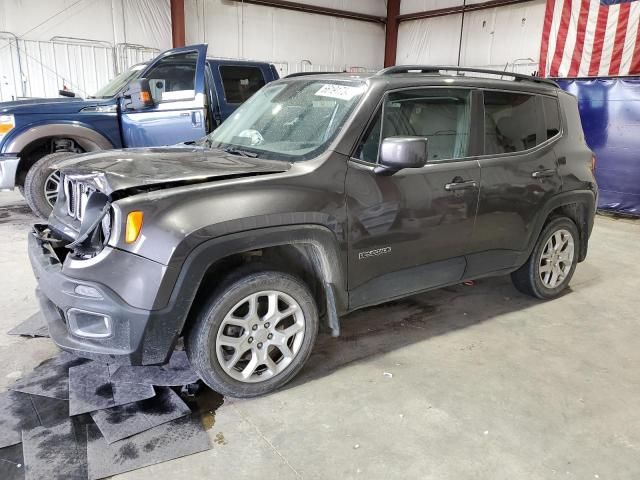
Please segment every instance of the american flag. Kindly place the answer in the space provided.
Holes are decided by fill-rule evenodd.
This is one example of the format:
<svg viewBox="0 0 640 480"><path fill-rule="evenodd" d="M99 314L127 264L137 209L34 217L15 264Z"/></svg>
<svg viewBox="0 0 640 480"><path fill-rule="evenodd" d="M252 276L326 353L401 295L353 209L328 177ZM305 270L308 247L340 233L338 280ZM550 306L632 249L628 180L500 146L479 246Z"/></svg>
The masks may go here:
<svg viewBox="0 0 640 480"><path fill-rule="evenodd" d="M539 74L544 77L590 77L640 74L640 0L547 0L541 47Z"/></svg>

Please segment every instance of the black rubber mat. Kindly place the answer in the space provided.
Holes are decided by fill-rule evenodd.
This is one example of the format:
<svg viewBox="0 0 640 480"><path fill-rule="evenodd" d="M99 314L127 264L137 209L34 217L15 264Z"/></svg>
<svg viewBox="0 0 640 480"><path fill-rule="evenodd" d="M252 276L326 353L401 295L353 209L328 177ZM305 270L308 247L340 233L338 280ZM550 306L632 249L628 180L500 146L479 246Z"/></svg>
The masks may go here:
<svg viewBox="0 0 640 480"><path fill-rule="evenodd" d="M90 414L107 442L110 443L127 438L160 425L192 413L189 408L174 391L167 387L156 387L156 397L142 401L94 412Z"/></svg>
<svg viewBox="0 0 640 480"><path fill-rule="evenodd" d="M153 428L132 437L109 444L101 434L97 426L91 424L87 428L87 453L89 478L93 480L103 478L207 450L210 448L209 438L202 426L200 419L195 415L190 415Z"/></svg>
<svg viewBox="0 0 640 480"><path fill-rule="evenodd" d="M31 400L30 395L23 393L11 391L0 393L0 448L11 446L21 442L22 430L34 428L40 425L36 410Z"/></svg>
<svg viewBox="0 0 640 480"><path fill-rule="evenodd" d="M118 367L96 362L91 362L80 366L70 367L69 372L69 415L73 416L135 402L153 397L155 393L153 386L145 384L113 382L110 374Z"/></svg>
<svg viewBox="0 0 640 480"><path fill-rule="evenodd" d="M90 360L83 359L66 352L62 352L56 356L44 362L38 366L30 373L17 381L8 388L11 390L65 400L69 399L69 382L68 371L71 367L85 364Z"/></svg>
<svg viewBox="0 0 640 480"><path fill-rule="evenodd" d="M167 364L159 366L120 366L113 374L112 381L117 382L136 383L140 383L159 386L179 386L194 383L200 379L192 368L185 351L175 351Z"/></svg>
<svg viewBox="0 0 640 480"><path fill-rule="evenodd" d="M9 447L1 448L0 451L0 479L5 480L23 480L25 477L25 472L22 445L18 444Z"/></svg>
<svg viewBox="0 0 640 480"><path fill-rule="evenodd" d="M15 327L7 332L10 335L16 335L34 337L49 337L48 327L44 318L41 312L37 312Z"/></svg>
<svg viewBox="0 0 640 480"><path fill-rule="evenodd" d="M69 401L35 395L29 395L34 406L41 426L50 427L59 424L68 419L69 415Z"/></svg>
<svg viewBox="0 0 640 480"><path fill-rule="evenodd" d="M25 480L40 480L44 479L51 480L85 480L87 476L87 462L86 437L85 430L87 425L74 419L67 419L66 421L52 427L38 427L29 431L23 432L23 451L25 466Z"/></svg>

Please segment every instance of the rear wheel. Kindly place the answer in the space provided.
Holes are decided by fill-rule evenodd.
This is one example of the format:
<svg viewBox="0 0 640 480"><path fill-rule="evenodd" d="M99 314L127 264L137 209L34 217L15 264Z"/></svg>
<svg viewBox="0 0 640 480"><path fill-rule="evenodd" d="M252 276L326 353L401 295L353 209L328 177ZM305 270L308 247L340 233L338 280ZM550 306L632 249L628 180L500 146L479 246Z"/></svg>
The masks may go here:
<svg viewBox="0 0 640 480"><path fill-rule="evenodd" d="M543 299L550 299L559 295L568 285L574 273L577 263L579 248L579 234L575 223L567 217L557 217L548 222L543 230L529 259L523 266L512 274L513 283L521 292Z"/></svg>
<svg viewBox="0 0 640 480"><path fill-rule="evenodd" d="M57 199L60 182L60 172L51 167L65 157L72 155L68 152L59 152L44 156L34 163L29 170L26 175L23 189L23 193L27 203L34 213L44 218L48 217Z"/></svg>
<svg viewBox="0 0 640 480"><path fill-rule="evenodd" d="M220 393L234 397L253 397L268 393L282 386L293 378L303 366L310 354L317 335L319 322L317 309L314 299L304 283L295 277L281 272L265 271L241 273L215 293L199 315L187 337L187 351L193 366L207 385Z"/></svg>

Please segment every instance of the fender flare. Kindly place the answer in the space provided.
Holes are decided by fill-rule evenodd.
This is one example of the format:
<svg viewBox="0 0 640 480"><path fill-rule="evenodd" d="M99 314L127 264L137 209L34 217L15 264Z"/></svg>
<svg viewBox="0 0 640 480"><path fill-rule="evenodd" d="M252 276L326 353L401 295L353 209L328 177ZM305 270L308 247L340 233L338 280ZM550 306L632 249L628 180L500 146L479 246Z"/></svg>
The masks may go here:
<svg viewBox="0 0 640 480"><path fill-rule="evenodd" d="M593 225L593 221L596 211L596 193L590 190L574 190L561 193L555 196L548 201L538 218L526 249L523 255L520 259L519 264L523 264L531 254L549 216L557 208L573 204L577 204L582 205L586 209L583 224L577 226L580 233L580 244L579 261L582 261L586 257L588 245L588 241Z"/></svg>
<svg viewBox="0 0 640 480"><path fill-rule="evenodd" d="M339 326L338 315L347 311L348 299L346 276L346 252L340 248L335 235L329 228L318 225L303 224L290 226L273 227L243 231L207 240L201 243L185 258L180 267L173 267L168 269L159 291L166 293L158 295L154 309L171 310L175 322L176 334L182 331L199 288L208 270L217 262L232 255L265 248L283 245L304 245L311 248L315 255L311 260L321 274L327 299L327 309L330 327L334 336L339 335Z"/></svg>
<svg viewBox="0 0 640 480"><path fill-rule="evenodd" d="M104 135L93 129L77 123L51 123L35 125L29 127L16 134L4 146L1 153L14 153L19 154L27 146L38 139L50 137L68 137L74 139L81 147L87 151L110 149L115 148L112 144Z"/></svg>

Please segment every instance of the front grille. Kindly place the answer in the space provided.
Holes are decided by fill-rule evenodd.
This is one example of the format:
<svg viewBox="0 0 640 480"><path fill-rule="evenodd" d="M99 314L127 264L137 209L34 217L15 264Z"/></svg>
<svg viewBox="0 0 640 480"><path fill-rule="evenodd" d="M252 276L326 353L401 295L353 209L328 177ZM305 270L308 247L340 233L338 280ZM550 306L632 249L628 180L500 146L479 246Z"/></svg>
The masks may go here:
<svg viewBox="0 0 640 480"><path fill-rule="evenodd" d="M64 181L64 190L66 201L66 207L68 215L73 218L82 221L83 217L89 197L96 190L80 182L65 178Z"/></svg>

